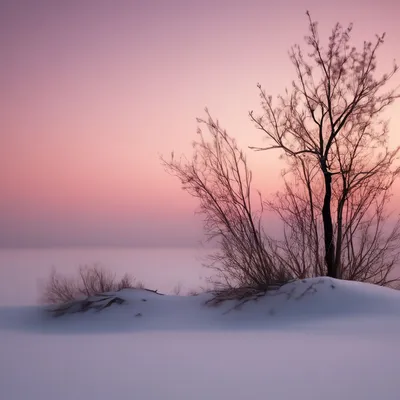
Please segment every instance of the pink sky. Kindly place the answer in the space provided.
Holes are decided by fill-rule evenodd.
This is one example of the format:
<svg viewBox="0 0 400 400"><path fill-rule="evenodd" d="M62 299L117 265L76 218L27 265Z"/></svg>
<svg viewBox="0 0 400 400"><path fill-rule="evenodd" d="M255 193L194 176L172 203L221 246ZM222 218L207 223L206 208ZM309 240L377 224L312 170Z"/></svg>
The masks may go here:
<svg viewBox="0 0 400 400"><path fill-rule="evenodd" d="M249 121L247 111L258 108L257 81L272 95L283 92L295 75L287 53L293 43L302 43L308 28L304 10L309 10L320 25L321 37L326 38L335 22L354 23L353 41L357 46L364 40L374 39L375 33L387 32L387 40L379 55L379 67L390 68L393 58L400 60L399 27L400 4L390 1L233 1L146 0L118 1L8 1L0 3L0 41L2 52L0 67L1 96L0 195L0 246L105 245L193 245L201 236L201 222L193 215L197 203L180 189L180 183L165 173L159 161L159 154L167 155L171 152L190 154L197 126L195 116L202 116L206 105L243 147L262 143L262 138ZM279 164L274 153L249 154L257 186L266 196L279 188ZM390 111L392 144L400 144L400 106L398 102ZM396 76L392 83L400 84L400 77Z"/></svg>

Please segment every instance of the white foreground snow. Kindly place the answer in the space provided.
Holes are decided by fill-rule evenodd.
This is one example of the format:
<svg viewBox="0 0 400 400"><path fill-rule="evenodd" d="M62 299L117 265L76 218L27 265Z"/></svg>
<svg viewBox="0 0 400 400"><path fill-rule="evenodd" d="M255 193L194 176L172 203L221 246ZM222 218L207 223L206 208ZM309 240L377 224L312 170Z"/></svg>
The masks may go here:
<svg viewBox="0 0 400 400"><path fill-rule="evenodd" d="M52 318L39 307L0 307L0 399L8 400L153 399L195 400L224 399L346 400L399 399L400 343L400 292L365 284L323 278L291 283L272 294L238 307L238 303L230 301L214 307L206 306L207 294L194 297L162 296L144 290L125 290L117 294L127 301L121 305L114 305L99 312L92 311Z"/></svg>

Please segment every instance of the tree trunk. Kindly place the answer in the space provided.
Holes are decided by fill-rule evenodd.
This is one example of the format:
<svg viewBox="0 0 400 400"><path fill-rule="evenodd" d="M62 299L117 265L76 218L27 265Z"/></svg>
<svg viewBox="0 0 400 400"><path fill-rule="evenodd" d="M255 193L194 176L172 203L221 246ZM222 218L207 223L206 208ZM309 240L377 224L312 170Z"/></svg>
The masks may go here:
<svg viewBox="0 0 400 400"><path fill-rule="evenodd" d="M347 198L347 191L345 190L340 200L338 205L337 218L337 230L336 249L335 262L336 276L338 279L342 279L341 256L342 250L343 236L342 238L343 232L343 210L346 198Z"/></svg>
<svg viewBox="0 0 400 400"><path fill-rule="evenodd" d="M332 195L331 184L332 180L331 175L329 171L327 171L326 166L323 166L325 185L325 192L324 201L323 205L322 212L324 231L325 253L325 258L327 269L327 276L334 278L337 278L337 270L335 264L335 254L334 235L332 219L331 210L331 199Z"/></svg>

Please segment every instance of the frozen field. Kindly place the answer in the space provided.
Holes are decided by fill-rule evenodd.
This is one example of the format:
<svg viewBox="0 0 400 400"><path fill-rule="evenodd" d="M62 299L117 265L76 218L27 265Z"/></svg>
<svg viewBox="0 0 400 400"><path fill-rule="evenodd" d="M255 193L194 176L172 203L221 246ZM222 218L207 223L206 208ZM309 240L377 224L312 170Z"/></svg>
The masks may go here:
<svg viewBox="0 0 400 400"><path fill-rule="evenodd" d="M272 295L240 305L231 301L212 307L203 305L210 295L204 294L195 297L175 296L162 296L142 290L125 290L120 294L127 302L101 311L51 318L38 306L3 306L0 311L0 398L6 400L152 399L283 399L287 400L318 399L330 400L361 399L399 399L398 377L400 354L400 292L365 284L336 281L325 278L290 283Z"/></svg>

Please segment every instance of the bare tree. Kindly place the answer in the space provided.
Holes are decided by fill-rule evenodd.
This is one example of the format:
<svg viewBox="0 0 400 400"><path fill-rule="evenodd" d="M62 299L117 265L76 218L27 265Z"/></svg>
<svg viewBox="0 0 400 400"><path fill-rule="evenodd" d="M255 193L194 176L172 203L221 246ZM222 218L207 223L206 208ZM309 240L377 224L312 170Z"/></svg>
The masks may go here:
<svg viewBox="0 0 400 400"><path fill-rule="evenodd" d="M284 176L285 187L272 200L262 201L260 210L254 210L252 201L251 174L245 157L232 138L207 113L208 119L198 121L207 126L212 139L208 143L199 129L200 140L194 143L194 157L190 162L186 159L163 161L167 171L179 178L187 192L200 200L200 212L204 215L206 232L210 240L217 239L220 251L212 256L211 267L217 270L224 286L233 289L233 296L248 296L250 290L265 290L275 283L286 281L294 277L301 278L327 275L331 277L370 282L382 285L392 284L398 280L393 271L400 258L400 221L396 219L391 229L387 228L390 215L387 210L393 184L400 172L395 166L399 149L388 150L388 126L381 113L398 97L397 90L382 91L397 70L395 63L391 72L376 78L376 55L385 35L378 36L375 44L365 42L361 52L349 46L351 26L344 30L338 23L334 28L326 49L321 46L316 24L309 16L310 32L306 39L311 51L306 58L299 46L294 46L289 54L298 75L291 92L279 97L277 107L259 84L263 112L259 117L250 111L250 118L266 136L269 145L255 150L280 150L290 167ZM265 205L280 217L284 228L282 240L271 239L262 229L261 216Z"/></svg>
<svg viewBox="0 0 400 400"><path fill-rule="evenodd" d="M380 266L386 265L383 256L391 256L388 266L398 260L392 246L399 238L398 224L389 235L384 235L383 226L386 216L384 207L387 203L391 186L400 171L393 166L399 149L389 150L387 146L388 136L387 123L382 120L382 112L398 97L397 90L382 91L397 70L396 63L389 73L376 78L377 52L385 36L377 36L375 43L365 42L361 52L349 45L351 25L345 30L340 24L336 24L329 39L327 48L322 47L318 33L317 26L308 13L310 34L305 38L310 51L306 57L298 44L291 49L290 57L297 74L297 80L293 82L291 92L279 97L277 107L259 84L263 113L257 117L251 110L250 118L264 134L271 144L258 150L280 149L291 166L291 173L301 186L303 191L299 196L292 183L286 183L286 191L274 208L286 224L286 244L283 248L287 260L301 262L306 274L307 260L314 263L314 274L321 274L324 267L328 276L336 278L344 277L375 281L380 283L387 282L386 271L382 276L373 265L381 259ZM324 266L321 262L319 240L322 221L324 248Z"/></svg>
<svg viewBox="0 0 400 400"><path fill-rule="evenodd" d="M200 129L198 130L199 140L194 143L194 157L190 160L183 158L176 160L173 153L169 161L162 159L164 166L169 173L179 178L185 191L200 200L200 212L204 217L205 231L209 240L216 240L219 246L219 251L211 256L211 267L218 272L218 283L224 287L233 288L240 286L262 289L266 289L272 285L289 279L292 275L273 257L272 242L264 234L261 224L262 207L258 210L253 209L251 184L252 174L248 167L245 155L238 147L234 139L229 136L210 115L206 109L208 120L198 119L199 124L205 125L208 129L211 138L208 142Z"/></svg>

